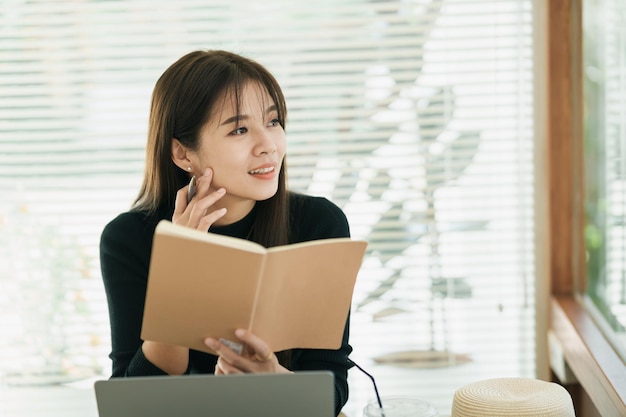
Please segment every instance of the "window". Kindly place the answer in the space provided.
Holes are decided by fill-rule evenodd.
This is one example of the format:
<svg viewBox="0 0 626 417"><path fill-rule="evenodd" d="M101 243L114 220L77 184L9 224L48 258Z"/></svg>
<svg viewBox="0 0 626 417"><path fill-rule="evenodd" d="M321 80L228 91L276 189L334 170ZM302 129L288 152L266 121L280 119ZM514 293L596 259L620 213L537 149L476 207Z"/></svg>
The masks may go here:
<svg viewBox="0 0 626 417"><path fill-rule="evenodd" d="M625 415L624 360L617 353L615 340L610 340L612 333L604 318L592 309L584 294L593 279L588 269L590 236L588 222L596 220L589 217L591 194L585 188L590 186L602 190L604 186L589 182L589 163L594 161L597 154L588 150L598 149L596 143L590 148L588 144L589 137L583 131L589 128L589 116L595 113L595 107L589 107L589 100L598 98L585 80L585 72L598 76L588 59L596 56L595 46L590 50L589 35L594 36L595 13L611 19L616 18L616 14L610 15L601 11L607 3L572 0L556 0L544 3L542 12L548 17L536 30L544 32L547 59L545 69L546 83L545 96L548 133L545 138L546 170L544 182L547 186L539 192L538 201L548 201L547 226L540 240L547 242L544 252L536 251L539 257L542 252L551 283L550 324L550 362L555 376L570 388L579 415ZM591 242L599 240L601 234L597 233Z"/></svg>
<svg viewBox="0 0 626 417"><path fill-rule="evenodd" d="M586 214L585 239L587 254L587 294L596 310L600 312L617 348L626 359L626 148L626 4L616 0L585 0L583 4L584 80L584 109L585 210Z"/></svg>
<svg viewBox="0 0 626 417"><path fill-rule="evenodd" d="M44 384L108 375L110 369L107 312L99 271L97 245L102 226L132 202L141 181L149 98L156 79L171 62L192 49L228 49L258 60L272 70L285 90L288 106L289 176L291 188L328 197L346 210L353 235L371 242L354 295L352 330L353 359L375 376L382 395L410 394L433 402L444 414L449 410L454 390L463 384L494 376L535 376L533 165L533 13L531 0L353 0L238 2L130 0L31 2L16 0L3 7L0 41L0 281L0 321L4 334L0 342L0 374L5 385ZM355 370L351 371L351 397L345 413L355 417L374 394L369 380Z"/></svg>

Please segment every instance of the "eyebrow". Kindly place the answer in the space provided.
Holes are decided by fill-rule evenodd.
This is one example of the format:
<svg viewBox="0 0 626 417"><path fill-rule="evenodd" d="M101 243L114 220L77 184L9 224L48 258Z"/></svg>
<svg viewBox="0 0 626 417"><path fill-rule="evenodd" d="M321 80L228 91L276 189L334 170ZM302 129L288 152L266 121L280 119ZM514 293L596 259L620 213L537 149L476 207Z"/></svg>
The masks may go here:
<svg viewBox="0 0 626 417"><path fill-rule="evenodd" d="M221 126L229 124L236 123L242 120L246 120L250 117L247 115L236 115L234 116L229 118L225 120L220 124ZM273 106L268 107L266 111L266 115L272 112L277 111L277 106L275 105L271 105Z"/></svg>

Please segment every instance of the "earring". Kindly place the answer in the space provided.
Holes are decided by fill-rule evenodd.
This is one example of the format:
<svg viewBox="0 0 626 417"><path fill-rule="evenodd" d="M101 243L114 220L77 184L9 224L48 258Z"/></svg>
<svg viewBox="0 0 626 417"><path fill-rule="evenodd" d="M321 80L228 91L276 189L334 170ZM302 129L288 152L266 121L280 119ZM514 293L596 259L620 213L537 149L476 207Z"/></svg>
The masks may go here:
<svg viewBox="0 0 626 417"><path fill-rule="evenodd" d="M192 171L192 167L190 166L188 166L187 169L188 171Z"/></svg>

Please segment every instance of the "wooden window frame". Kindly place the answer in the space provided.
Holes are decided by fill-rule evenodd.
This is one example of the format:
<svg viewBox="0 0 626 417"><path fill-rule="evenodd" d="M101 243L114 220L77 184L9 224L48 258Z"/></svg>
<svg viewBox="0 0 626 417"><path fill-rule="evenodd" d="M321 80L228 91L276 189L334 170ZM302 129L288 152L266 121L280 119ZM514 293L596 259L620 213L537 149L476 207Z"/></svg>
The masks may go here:
<svg viewBox="0 0 626 417"><path fill-rule="evenodd" d="M626 368L624 362L614 349L602 329L584 305L585 275L583 231L584 223L582 179L583 168L582 123L582 0L549 0L535 2L535 16L539 17L540 33L544 34L539 58L543 65L537 75L544 80L537 85L543 90L537 96L544 99L543 116L536 119L544 124L538 128L543 134L542 144L536 150L539 162L537 173L544 185L538 189L539 208L538 233L538 273L549 277L544 285L538 285L538 291L549 295L537 300L546 302L537 309L539 314L547 314L546 333L538 344L538 355L551 360L538 362L538 376L544 375L546 362L553 371L563 364L574 378L568 380L559 372L551 373L553 379L567 387L572 395L578 417L593 416L626 416ZM548 343L548 334L554 337L564 363L560 365Z"/></svg>

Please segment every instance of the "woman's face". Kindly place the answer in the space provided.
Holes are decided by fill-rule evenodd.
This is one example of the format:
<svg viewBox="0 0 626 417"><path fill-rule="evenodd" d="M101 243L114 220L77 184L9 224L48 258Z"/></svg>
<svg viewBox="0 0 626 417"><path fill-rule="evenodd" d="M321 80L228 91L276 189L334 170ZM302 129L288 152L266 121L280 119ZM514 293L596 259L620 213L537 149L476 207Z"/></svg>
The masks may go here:
<svg viewBox="0 0 626 417"><path fill-rule="evenodd" d="M209 121L201 131L200 146L196 154L200 169L212 168L213 174L211 189L215 190L221 187L226 188L226 194L220 201L222 206L243 205L253 206L255 202L270 198L277 192L279 175L286 149L286 135L278 120L278 114L275 104L265 89L256 82L247 82L242 89L238 113L234 97L230 94L223 100L218 100Z"/></svg>

